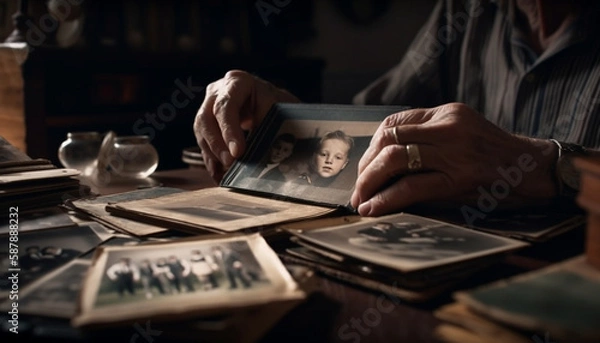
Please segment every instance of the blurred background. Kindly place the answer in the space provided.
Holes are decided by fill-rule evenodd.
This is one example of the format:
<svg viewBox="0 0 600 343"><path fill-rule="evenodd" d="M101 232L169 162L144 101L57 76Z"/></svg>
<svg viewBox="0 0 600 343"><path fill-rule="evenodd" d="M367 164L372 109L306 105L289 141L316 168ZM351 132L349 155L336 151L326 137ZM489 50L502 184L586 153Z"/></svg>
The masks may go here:
<svg viewBox="0 0 600 343"><path fill-rule="evenodd" d="M434 5L435 0L195 0L28 0L0 0L0 41L6 40L14 29L12 16L25 4L28 9L22 23L30 53L21 66L23 79L23 125L0 125L0 135L13 130L22 130L23 142L12 142L24 148L30 156L47 158L58 164L57 151L68 132L113 130L119 135L149 135L160 156L159 170L185 167L180 155L183 148L195 145L191 124L204 96L204 87L231 69L244 69L287 89L306 102L351 103L352 96L399 61ZM0 120L5 106L0 103Z"/></svg>

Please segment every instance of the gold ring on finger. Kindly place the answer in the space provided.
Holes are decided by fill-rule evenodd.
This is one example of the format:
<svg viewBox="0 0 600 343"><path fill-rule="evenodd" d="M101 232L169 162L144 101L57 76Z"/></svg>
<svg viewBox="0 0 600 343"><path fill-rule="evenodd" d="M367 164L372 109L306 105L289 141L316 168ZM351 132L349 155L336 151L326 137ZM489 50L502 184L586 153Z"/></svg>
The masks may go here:
<svg viewBox="0 0 600 343"><path fill-rule="evenodd" d="M409 171L416 171L422 168L422 163L420 154L419 149L417 144L408 144L407 146L406 144L406 149L408 160L408 167Z"/></svg>

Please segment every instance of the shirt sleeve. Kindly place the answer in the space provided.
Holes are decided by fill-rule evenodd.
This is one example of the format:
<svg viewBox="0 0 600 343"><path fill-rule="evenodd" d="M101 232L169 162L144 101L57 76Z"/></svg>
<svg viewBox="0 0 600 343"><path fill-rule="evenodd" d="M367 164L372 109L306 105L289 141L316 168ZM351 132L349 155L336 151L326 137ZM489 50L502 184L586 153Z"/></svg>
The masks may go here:
<svg viewBox="0 0 600 343"><path fill-rule="evenodd" d="M455 101L456 85L458 78L458 60L465 30L470 18L468 9L457 0L439 0L435 6L428 20L415 37L400 63L394 67L355 96L353 100L354 104L373 105L406 105L416 107L432 107L448 102Z"/></svg>

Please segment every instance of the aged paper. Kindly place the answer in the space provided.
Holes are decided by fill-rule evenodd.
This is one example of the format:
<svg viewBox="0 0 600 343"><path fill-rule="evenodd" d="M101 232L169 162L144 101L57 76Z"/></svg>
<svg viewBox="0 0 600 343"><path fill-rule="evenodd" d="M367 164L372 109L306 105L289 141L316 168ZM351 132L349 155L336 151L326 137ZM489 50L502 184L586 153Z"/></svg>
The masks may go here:
<svg viewBox="0 0 600 343"><path fill-rule="evenodd" d="M215 187L195 191L191 191L149 199L119 203L107 206L107 210L113 214L147 222L166 224L166 227L177 229L188 229L184 231L197 231L207 230L215 232L236 232L251 229L263 228L272 225L296 221L303 219L319 217L333 212L336 209L327 207L308 205L275 199L244 194L220 187Z"/></svg>

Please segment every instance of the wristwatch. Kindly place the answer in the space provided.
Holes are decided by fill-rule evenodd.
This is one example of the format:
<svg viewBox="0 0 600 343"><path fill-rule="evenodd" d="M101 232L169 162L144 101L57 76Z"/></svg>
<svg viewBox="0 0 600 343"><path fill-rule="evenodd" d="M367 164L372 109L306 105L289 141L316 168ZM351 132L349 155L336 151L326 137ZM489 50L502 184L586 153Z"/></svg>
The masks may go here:
<svg viewBox="0 0 600 343"><path fill-rule="evenodd" d="M556 175L556 180L558 187L558 196L561 197L575 198L579 190L580 173L575 167L573 162L574 158L579 157L588 156L589 154L585 147L576 144L561 142L554 139L549 139L558 146L558 156L555 169Z"/></svg>

